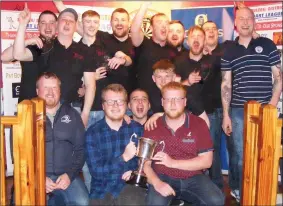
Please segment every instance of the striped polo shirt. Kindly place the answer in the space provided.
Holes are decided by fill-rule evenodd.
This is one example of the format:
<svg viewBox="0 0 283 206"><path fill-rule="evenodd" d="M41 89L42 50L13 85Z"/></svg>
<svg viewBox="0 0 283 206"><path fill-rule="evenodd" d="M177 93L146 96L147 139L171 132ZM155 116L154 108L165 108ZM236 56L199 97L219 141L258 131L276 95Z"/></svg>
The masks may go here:
<svg viewBox="0 0 283 206"><path fill-rule="evenodd" d="M232 71L232 94L231 107L243 107L246 102L250 100L255 100L263 104L267 103L271 100L273 87L272 80L272 72L271 67L281 63L280 56L278 51L274 43L269 38L260 37L259 38L251 40L247 48L246 48L238 43L238 38L234 41L229 41L225 47L223 56L221 60L221 71Z"/></svg>

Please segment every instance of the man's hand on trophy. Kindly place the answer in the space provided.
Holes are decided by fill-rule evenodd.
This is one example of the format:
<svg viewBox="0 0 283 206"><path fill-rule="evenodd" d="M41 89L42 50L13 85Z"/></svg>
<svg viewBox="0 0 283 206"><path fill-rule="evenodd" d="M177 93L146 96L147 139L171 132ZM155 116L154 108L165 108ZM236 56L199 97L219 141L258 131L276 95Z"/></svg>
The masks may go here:
<svg viewBox="0 0 283 206"><path fill-rule="evenodd" d="M135 156L137 148L136 147L134 142L132 141L130 141L126 147L124 153L123 152L122 157L124 160L126 162L130 160Z"/></svg>
<svg viewBox="0 0 283 206"><path fill-rule="evenodd" d="M126 172L122 175L122 179L126 181L128 181L130 179L132 172L132 170L130 170Z"/></svg>
<svg viewBox="0 0 283 206"><path fill-rule="evenodd" d="M167 154L163 152L157 152L155 156L151 159L154 160L156 160L155 164L160 164L165 166L169 168L173 168L173 164L175 160L173 159Z"/></svg>
<svg viewBox="0 0 283 206"><path fill-rule="evenodd" d="M168 184L160 180L155 184L153 184L155 190L161 194L161 195L165 197L173 195L174 196L176 196L174 189Z"/></svg>

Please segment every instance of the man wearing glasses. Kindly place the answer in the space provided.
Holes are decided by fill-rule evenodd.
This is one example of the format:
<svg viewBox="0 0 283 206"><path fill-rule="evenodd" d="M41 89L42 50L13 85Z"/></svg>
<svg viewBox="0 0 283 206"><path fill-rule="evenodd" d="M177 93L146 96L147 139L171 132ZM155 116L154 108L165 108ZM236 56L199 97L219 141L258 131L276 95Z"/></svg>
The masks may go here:
<svg viewBox="0 0 283 206"><path fill-rule="evenodd" d="M132 171L138 167L138 161L135 155L136 151L137 139L133 137L132 141L130 140L132 135L142 136L143 132L143 128L139 123L132 121L128 124L123 120L127 107L127 92L123 86L119 84L110 84L102 90L102 107L105 113L105 117L89 128L86 133L87 162L92 178L90 193L90 205L144 205L145 194L143 189L131 185L127 185L125 181L129 179Z"/></svg>
<svg viewBox="0 0 283 206"><path fill-rule="evenodd" d="M152 139L158 142L163 140L165 143L164 151L161 151L162 147L158 145L155 150L157 152L152 159L154 161L146 161L144 170L150 184L147 199L147 205L170 205L173 199L182 199L196 205L224 205L224 196L218 187L211 181L209 177L202 172L211 166L213 155L213 146L208 128L205 123L201 118L185 112L186 102L186 90L181 83L171 82L162 87L162 104L165 114L157 120L157 127L153 130L145 132L144 136Z"/></svg>

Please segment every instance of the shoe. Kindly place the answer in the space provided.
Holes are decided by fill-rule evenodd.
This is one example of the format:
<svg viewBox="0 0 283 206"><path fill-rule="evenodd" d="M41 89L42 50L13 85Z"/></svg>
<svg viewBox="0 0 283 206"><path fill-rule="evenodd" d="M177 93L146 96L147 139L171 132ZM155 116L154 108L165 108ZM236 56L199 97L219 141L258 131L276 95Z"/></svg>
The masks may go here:
<svg viewBox="0 0 283 206"><path fill-rule="evenodd" d="M239 190L231 190L230 195L231 193L231 196L235 198L235 199L239 204L240 200Z"/></svg>

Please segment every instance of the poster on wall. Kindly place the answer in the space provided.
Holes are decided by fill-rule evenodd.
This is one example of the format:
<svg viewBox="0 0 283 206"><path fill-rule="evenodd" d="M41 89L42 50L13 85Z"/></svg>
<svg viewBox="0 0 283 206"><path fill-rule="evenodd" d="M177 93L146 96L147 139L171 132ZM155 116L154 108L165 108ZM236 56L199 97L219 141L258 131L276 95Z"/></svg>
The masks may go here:
<svg viewBox="0 0 283 206"><path fill-rule="evenodd" d="M282 46L283 42L282 33L282 2L278 3L251 7L251 8L254 11L256 24L256 30L260 35L260 36L268 38L272 40L275 44L281 55L281 59L282 61ZM282 114L283 113L282 108L282 92L281 95L280 100L277 106L278 112ZM281 68L283 68L283 62L281 61Z"/></svg>

